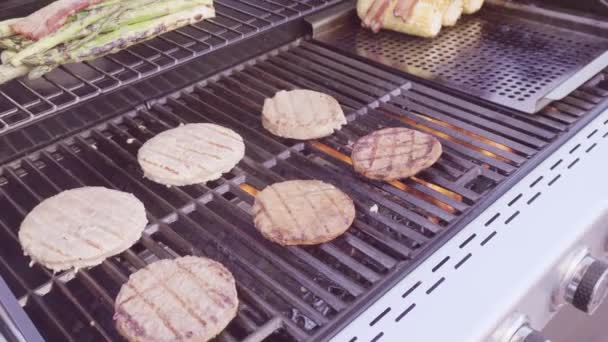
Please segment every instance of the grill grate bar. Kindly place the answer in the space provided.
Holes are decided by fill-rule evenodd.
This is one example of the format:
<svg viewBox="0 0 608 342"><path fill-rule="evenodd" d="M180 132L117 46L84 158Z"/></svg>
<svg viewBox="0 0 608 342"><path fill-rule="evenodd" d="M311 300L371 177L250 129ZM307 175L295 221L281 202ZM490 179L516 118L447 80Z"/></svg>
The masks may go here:
<svg viewBox="0 0 608 342"><path fill-rule="evenodd" d="M325 322L326 318L313 311L308 310L306 304L276 283L274 282L247 260L243 259L238 261L241 263L261 280L265 282L270 286L274 288L278 293L296 306L303 312L321 322ZM216 222L220 223L226 227L230 226L225 221L225 220L209 210L205 207L199 207L198 210L204 213L209 217L214 217ZM89 149L90 153L99 155L101 157L102 154L97 150L93 149L81 138L76 138L77 141L82 149ZM135 183L143 189L145 189L139 181L138 181L129 174L117 168L116 170L132 180ZM198 231L200 227L188 217L184 216L184 220L188 222L190 225L195 226ZM93 132L97 137L96 141L100 142L104 137L98 132ZM210 241L216 241L219 245L220 243L215 237L207 236ZM167 202L158 197L158 201L164 201L166 206L172 206ZM129 152L121 151L121 154L126 154ZM232 231L237 230L238 229L232 226ZM180 191L179 189L175 189L175 191ZM110 164L109 159L107 164ZM103 159L108 158L104 156Z"/></svg>
<svg viewBox="0 0 608 342"><path fill-rule="evenodd" d="M507 127L501 123L493 122L475 115L472 115L464 111L457 111L450 109L447 105L426 96L419 96L414 92L408 94L408 98L400 97L394 98L395 102L404 107L412 109L416 108L423 115L432 111L431 117L440 120L444 123L452 125L471 133L490 140L494 143L511 148L527 156L535 153L537 149L546 145L546 141L539 139L532 135L522 133L514 129ZM444 109L448 112L444 114L438 111ZM502 135L501 136L492 132L499 131ZM502 136L508 134L507 138ZM532 147L526 146L531 144Z"/></svg>
<svg viewBox="0 0 608 342"><path fill-rule="evenodd" d="M55 278L51 272L41 267L48 277L52 279L47 285L50 291L55 284L60 290L79 311L89 321L94 322L92 317L79 303L60 280L55 280L61 278ZM7 171L8 175L24 189L34 198L40 202L43 198L41 197L27 185L20 180L22 179L13 173L15 172L8 168ZM52 312L52 310L44 302L37 293L30 293L27 298L35 297L37 305L47 313ZM103 338L109 341L111 340L108 333L103 328L96 324L94 324L95 329L100 333ZM12 201L13 207L19 213L21 218L24 218L26 214L25 209L20 205ZM61 324L57 320L53 319L56 324L62 331L65 335L67 333ZM11 232L10 236L18 243L18 238ZM1 194L6 197L6 193L0 189ZM72 339L68 334L67 338L72 341ZM82 272L86 274L86 271L80 271Z"/></svg>
<svg viewBox="0 0 608 342"><path fill-rule="evenodd" d="M254 303L256 308L263 311L270 317L280 317L284 316L265 300L246 286L241 286L237 281L237 288L239 295L239 299L248 302ZM164 224L161 224L161 232L171 237L176 246L180 246L182 250L187 251L191 253L200 250L195 245L188 241L178 234L170 227ZM299 340L304 340L307 335L297 324L290 320L283 319L283 322L289 332Z"/></svg>
<svg viewBox="0 0 608 342"><path fill-rule="evenodd" d="M310 60L316 60L318 63L310 63L316 66L324 71L335 71L336 74L344 76L345 75L352 79L357 81L360 86L357 87L360 89L366 91L373 89L379 96L383 96L385 93L381 92L385 89L390 89L400 85L400 83L393 83L383 78L373 75L366 74L350 65L341 64L338 62L316 53L305 49L300 49L293 52L293 57L297 56L297 60L301 61ZM352 69L358 70L359 74L353 75L349 74ZM346 81L350 84L356 84L351 81Z"/></svg>
<svg viewBox="0 0 608 342"><path fill-rule="evenodd" d="M227 88L222 89L227 93L231 93L231 95L236 95L236 94L232 92ZM337 135L343 134L341 133L349 128L346 128L336 133L338 134ZM210 94L205 94L206 96L203 98L208 99L209 99ZM259 110L259 109L252 106L252 111ZM393 190L395 189L389 186L385 186L385 188L389 188L389 189ZM266 93L267 96L271 96L272 92L267 92L269 93ZM263 101L264 96L260 96L260 100ZM331 136L330 138L327 139L328 142L332 140ZM399 193L403 195L408 195L405 193ZM251 87L255 87L258 85L256 84ZM252 93L248 92L246 93L249 95ZM243 89L242 87L241 85L241 89ZM248 105L248 102L247 104L244 105ZM456 206L458 206L457 203ZM460 208L463 209L465 208Z"/></svg>
<svg viewBox="0 0 608 342"><path fill-rule="evenodd" d="M330 274L330 280L331 278L337 276L334 274ZM210 102L210 98L207 98L207 103ZM281 179L278 177L273 177L276 179ZM180 107L180 109L184 109L185 111L185 108ZM205 120L210 120L207 118L205 118ZM183 95L186 96L190 96L188 95ZM199 116L201 115L199 114L198 114ZM259 125L259 123L256 124ZM198 101L197 99L196 101ZM200 104L202 104L201 102Z"/></svg>
<svg viewBox="0 0 608 342"><path fill-rule="evenodd" d="M63 325L58 321L55 314L52 310L42 303L42 299L36 294L34 293L27 296L25 301L21 301L26 309L31 308L31 305L35 305L43 311L46 316L48 316L54 327L59 330L65 341L74 341L74 340ZM13 269L9 263L2 257L0 257L0 264L2 264L3 268L10 272L11 276L19 282L22 287L27 288L27 284ZM13 240L18 241L17 237L0 219L0 225L2 228ZM5 194L0 188L0 195L5 196ZM29 299L33 300L35 304L31 304Z"/></svg>
<svg viewBox="0 0 608 342"><path fill-rule="evenodd" d="M324 84L317 81L314 76L319 76L312 73L307 70L281 60L273 60L269 61L272 66L272 73L279 73L286 76L286 79L290 79L294 84L301 88L306 87L310 89L317 89L324 92L332 94L340 102L344 101L345 104L352 109L360 108L363 106L376 100L374 96L368 95L341 83L337 82L328 83Z"/></svg>
<svg viewBox="0 0 608 342"><path fill-rule="evenodd" d="M439 193L434 189L423 186L416 182L415 177L401 182L400 180L399 184L409 188L412 188L439 201L462 211L467 208L463 203L458 201L451 197L449 197ZM410 193L408 192L397 191L394 181L390 186L384 183L374 181L370 181L370 183L376 185L376 186L394 194L399 197L406 199L409 198ZM355 174L349 166L349 163L342 162L338 166L344 174L348 174L351 178L355 176ZM327 141L328 145L337 149L338 146L334 145L330 137ZM348 147L343 149L350 153L352 148ZM318 146L312 146L312 148L320 150ZM427 209L428 205L424 205L421 207ZM425 203L420 198L419 203ZM449 215L449 212L442 214L445 215ZM477 198L476 193L473 197ZM428 209L428 211L433 211L432 209ZM379 126L371 126L375 128ZM402 190L400 186L398 190ZM373 114L373 111L369 113Z"/></svg>
<svg viewBox="0 0 608 342"><path fill-rule="evenodd" d="M205 94L205 96L201 96L201 98L204 98L208 103L213 95L214 96L213 94ZM257 119L253 121L252 120L252 124L259 125L259 123ZM439 230L439 228L434 228L435 231ZM243 115L247 115L248 111L247 113L243 113ZM191 95L184 95L189 97ZM223 90L227 91L229 90L225 89Z"/></svg>
<svg viewBox="0 0 608 342"><path fill-rule="evenodd" d="M344 58L344 55L338 53L307 41L303 41L301 47L305 51L310 51L316 54L343 64L364 72L369 75L376 76L387 80L396 85L403 84L403 78L398 76L393 73L382 70L363 62L354 59Z"/></svg>
<svg viewBox="0 0 608 342"><path fill-rule="evenodd" d="M493 145L484 142L469 136L459 131L461 130L444 127L432 121L426 120L420 117L420 113L410 111L399 107L391 103L382 106L380 110L389 115L392 113L400 113L399 118L406 117L413 127L421 127L434 130L440 132L444 132L451 137L463 144L471 145L500 157L499 161L504 161L511 164L515 164L515 166L519 166L526 159L517 155L503 150ZM429 113L422 110L421 109L422 115L429 115ZM416 108L416 106L410 105L410 107ZM496 163L496 167L502 164Z"/></svg>
<svg viewBox="0 0 608 342"><path fill-rule="evenodd" d="M374 192L368 192L360 184L345 184L347 180L341 179L340 174L334 173L326 170L314 160L310 165L305 158L297 154L293 154L294 163L287 163L280 160L279 164L288 167L290 172L300 178L330 179L334 182L340 185L340 188L356 195L352 198L359 211L368 212L371 206L370 203L379 204L404 216L411 220L415 220L422 224L416 217L387 199L382 197ZM375 221L387 226L403 235L416 243L423 243L429 239L419 232L410 229L405 225L392 220L382 215L374 215L371 212L367 219ZM364 200L360 198L369 196L369 200ZM300 161L297 165L294 161Z"/></svg>
<svg viewBox="0 0 608 342"><path fill-rule="evenodd" d="M42 267L41 268L51 280L46 286L51 286L55 285L59 287L61 291L74 305L89 322L96 322L88 312L69 291L61 280L64 277L56 277L49 271ZM45 199L41 196L33 189L22 181L20 177L16 175L12 169L8 168L6 171L10 178L28 192L31 196L35 198L38 203ZM79 278L86 280L84 284L92 286L105 300L105 304L114 302L109 298L105 292L99 290L102 288L93 281L86 270L80 270L77 274ZM111 341L110 335L98 324L92 324L95 328L106 340ZM55 193L59 193L62 189L54 183L50 182L47 176L41 177L50 183L48 183L55 191ZM32 167L39 176L42 175L36 167Z"/></svg>
<svg viewBox="0 0 608 342"><path fill-rule="evenodd" d="M296 268L290 265L279 257L277 253L267 252L260 240L258 234L249 234L245 235L239 230L235 230L235 234L249 243L261 255L265 257L269 262L274 263L288 274L297 279L300 283L313 292L335 309L339 311L345 307L345 303L335 297L327 291L312 281ZM226 206L228 210L233 211L238 214L243 224L249 221L248 214L240 208L231 203L219 195L217 198L220 205ZM362 292L361 287L348 278L344 278L339 284L354 295ZM322 272L327 279L334 279L334 277L341 277L338 273L332 270L327 270L327 272ZM311 260L314 259L307 254L303 254L304 257L299 259L307 266L311 267ZM244 198L251 197L242 191L239 198ZM247 223L249 231L253 231L254 227ZM237 193L239 188L235 188L230 190ZM295 247L288 249L294 249L301 250L301 248Z"/></svg>
<svg viewBox="0 0 608 342"><path fill-rule="evenodd" d="M510 174L516 170L516 166L508 163L502 160L493 158L477 150L472 149L466 145L467 141L462 141L456 140L456 142L445 138L441 136L437 137L445 148L445 150L464 157L464 158L477 160L491 166L492 167L506 175ZM388 104L385 108L389 110L373 110L376 115L372 116L379 121L393 126L404 125L409 128L416 130L427 126L422 126L410 124L403 122L398 119L405 117L409 119L408 114L403 112L403 110L397 107Z"/></svg>
<svg viewBox="0 0 608 342"><path fill-rule="evenodd" d="M297 279L297 280L308 288L311 289L324 300L338 310L344 308L344 303L334 299L334 297L304 276L301 272L282 261L276 254L266 251L261 244L257 243L256 240L251 240L251 236L244 236L240 230L230 224L228 227L234 234L253 247L255 247L256 252L260 254L265 259L272 263L275 263L288 274ZM216 200L223 206L227 207L229 211L241 217L243 225L248 221L248 213L243 212L242 209L228 201L215 191L214 196L214 200ZM134 141L135 147L140 147L142 143L139 140ZM113 130L118 130L118 127L113 126ZM335 272L328 276L335 276ZM195 201L191 197L190 201ZM135 139L132 135L131 138Z"/></svg>
<svg viewBox="0 0 608 342"><path fill-rule="evenodd" d="M504 113L495 111L479 105L469 103L465 100L449 95L444 94L437 90L421 85L417 84L414 93L418 91L422 92L435 99L445 99L445 101L457 107L456 109L463 109L474 112L475 114L488 120L496 122L511 129L518 130L523 130L526 134L534 136L544 140L550 140L555 138L555 131L548 129L543 125L538 125L536 119L540 117L539 115L531 116L515 115L511 112Z"/></svg>
<svg viewBox="0 0 608 342"><path fill-rule="evenodd" d="M357 97L365 100L370 103L383 96L387 93L385 89L375 87L373 84L367 84L352 77L346 73L341 73L333 70L318 63L310 62L307 59L298 57L294 54L289 55L284 55L277 58L281 60L281 65L285 67L287 65L295 65L302 66L302 68L298 68L293 70L303 70L304 68L309 72L309 76L324 77L330 77L335 83L339 82L347 85L361 92ZM365 96L366 92L370 94L370 97Z"/></svg>
<svg viewBox="0 0 608 342"><path fill-rule="evenodd" d="M144 262L135 254L131 251L127 251L124 255L129 259L131 264L136 265L140 268L141 267L145 266L145 262ZM151 243L149 238L144 237L143 239L143 243L147 245L148 249L156 251L156 252L163 251L162 249L156 248L152 249L150 243ZM80 143L86 145L87 143L81 140L80 139ZM112 302L111 298L109 303L113 304L113 300ZM168 255L164 254L165 258ZM99 287L98 285L95 287ZM161 253L156 253L159 254Z"/></svg>

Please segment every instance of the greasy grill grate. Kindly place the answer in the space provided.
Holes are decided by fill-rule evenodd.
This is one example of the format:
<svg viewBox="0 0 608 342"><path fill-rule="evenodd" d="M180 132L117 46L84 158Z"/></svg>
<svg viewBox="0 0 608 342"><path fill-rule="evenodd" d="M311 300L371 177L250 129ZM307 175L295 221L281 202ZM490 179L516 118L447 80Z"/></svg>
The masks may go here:
<svg viewBox="0 0 608 342"><path fill-rule="evenodd" d="M291 20L333 3L329 0L215 0L216 18L207 20L201 23L170 32L150 41L136 45L116 54L88 62L63 66L38 80L19 79L0 86L0 133L26 124L101 94L109 92L183 63L221 47L233 43Z"/></svg>
<svg viewBox="0 0 608 342"><path fill-rule="evenodd" d="M553 115L547 113L533 118L497 113L416 84L408 91L403 79L313 44L305 42L218 79L201 84L140 111L124 114L98 127L66 139L0 169L0 242L0 272L47 341L118 340L112 321L114 297L131 272L154 260L187 254L205 255L224 263L236 276L241 304L238 317L218 339L228 341L265 338L280 341L327 337L339 321L348 317L382 285L389 275L406 269L442 233L454 226L460 216L475 206L499 184L580 117L556 108ZM16 237L21 220L40 201L60 191L85 185L100 185L132 192L145 203L151 223L139 243L120 256L107 260L100 266L73 274L63 273L54 276L40 266L28 267L29 259L23 256ZM249 213L256 191L278 180L311 177L334 183L354 199L358 212L354 225L346 234L330 243L312 247L281 247L264 240L255 230ZM206 185L167 188L144 179L135 157L141 144L160 132L186 122L213 122L232 128L246 139L246 157L230 174ZM367 181L357 176L349 165L350 146L357 138L380 127L406 125L435 134L446 147L441 160L430 169L410 179L389 183ZM331 137L302 143L271 136L261 126L259 115L264 99L279 90L304 87L324 91L338 98L349 118L349 125ZM599 87L584 88L569 97L570 107L592 106L608 97L608 91ZM376 102L383 97L388 103Z"/></svg>
<svg viewBox="0 0 608 342"><path fill-rule="evenodd" d="M439 36L433 39L415 38L387 30L375 35L368 30L350 26L331 36L328 43L341 49L448 87L512 108L532 113L540 109L538 103L552 90L608 49L608 40L568 29L553 27L543 23L517 18L490 10L485 10L481 15L463 17L456 26L443 29Z"/></svg>

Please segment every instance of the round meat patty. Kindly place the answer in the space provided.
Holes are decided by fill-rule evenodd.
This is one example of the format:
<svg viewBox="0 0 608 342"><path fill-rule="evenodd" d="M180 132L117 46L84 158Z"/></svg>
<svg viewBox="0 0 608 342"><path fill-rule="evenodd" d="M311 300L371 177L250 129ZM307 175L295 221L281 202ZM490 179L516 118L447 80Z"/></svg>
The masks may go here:
<svg viewBox="0 0 608 342"><path fill-rule="evenodd" d="M140 149L138 153L138 161L144 172L144 176L160 184L179 186L203 183L220 178L222 174L233 169L244 156L245 146L242 137L232 130L218 125L205 123L183 125L161 133L146 142Z"/></svg>
<svg viewBox="0 0 608 342"><path fill-rule="evenodd" d="M340 129L347 122L343 112L337 100L326 94L309 90L299 90L285 91L283 90L276 93L272 99L266 99L264 104L262 118L262 123L265 128L273 134L281 137L304 140L320 138L333 134L334 130Z"/></svg>
<svg viewBox="0 0 608 342"><path fill-rule="evenodd" d="M93 266L101 263L107 258L123 252L139 240L147 224L147 220L144 205L132 194L100 187L83 187L62 192L41 202L26 216L21 225L19 233L19 239L25 254L30 256L33 261L41 264L55 271Z"/></svg>
<svg viewBox="0 0 608 342"><path fill-rule="evenodd" d="M151 264L131 275L127 283L123 285L115 301L115 317L117 329L126 340L139 342L152 341L208 341L220 333L237 314L238 302L235 280L232 275L222 264L206 258L188 256L171 260L161 260Z"/></svg>
<svg viewBox="0 0 608 342"><path fill-rule="evenodd" d="M402 127L381 129L361 138L354 144L351 158L355 170L368 178L387 181L410 177L431 166L438 160L442 153L442 147L439 141L433 136L417 131Z"/></svg>
<svg viewBox="0 0 608 342"><path fill-rule="evenodd" d="M351 225L355 217L355 208L352 200L344 193L330 184L315 180L294 180L274 184L267 187L257 195L252 210L255 226L266 238L282 245L312 245L330 241L344 233Z"/></svg>

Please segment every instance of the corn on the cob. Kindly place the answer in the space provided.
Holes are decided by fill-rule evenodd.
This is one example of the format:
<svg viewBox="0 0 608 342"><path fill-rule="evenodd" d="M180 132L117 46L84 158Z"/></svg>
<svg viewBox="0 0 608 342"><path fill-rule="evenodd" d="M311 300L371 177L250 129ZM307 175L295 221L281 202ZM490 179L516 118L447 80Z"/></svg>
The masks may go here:
<svg viewBox="0 0 608 342"><path fill-rule="evenodd" d="M484 0L464 0L464 4L463 11L466 14L471 14L477 12L482 6L484 2Z"/></svg>
<svg viewBox="0 0 608 342"><path fill-rule="evenodd" d="M463 0L439 0L440 6L443 10L442 23L443 26L451 26L455 25L457 21L460 17L463 11Z"/></svg>
<svg viewBox="0 0 608 342"><path fill-rule="evenodd" d="M381 27L387 29L410 34L422 37L435 37L440 31L442 23L442 13L437 5L437 0L418 0L412 10L410 15L406 21L401 18L394 15L394 11L398 1L396 0L388 0L388 5L384 11L380 16ZM359 17L363 20L375 1L380 0L358 0L357 5L357 12Z"/></svg>

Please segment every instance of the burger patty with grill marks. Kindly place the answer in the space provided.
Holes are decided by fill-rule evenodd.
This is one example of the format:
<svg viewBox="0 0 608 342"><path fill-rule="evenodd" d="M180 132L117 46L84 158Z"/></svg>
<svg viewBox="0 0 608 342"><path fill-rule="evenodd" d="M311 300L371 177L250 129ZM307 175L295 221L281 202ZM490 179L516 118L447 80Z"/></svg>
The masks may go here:
<svg viewBox="0 0 608 342"><path fill-rule="evenodd" d="M151 341L208 341L218 335L237 314L238 300L234 277L222 264L206 258L188 256L170 260L161 260L151 264L131 275L127 283L123 285L115 301L115 318L117 329L121 335L130 341L144 342Z"/></svg>
<svg viewBox="0 0 608 342"><path fill-rule="evenodd" d="M326 94L309 90L298 89L289 91L279 91L273 98L265 100L262 116L262 121L263 127L275 135L282 137L303 140L320 138L333 134L334 131L340 128L347 123L346 119L338 101L332 97Z"/></svg>
<svg viewBox="0 0 608 342"><path fill-rule="evenodd" d="M354 144L351 157L354 168L357 172L371 179L387 181L410 177L431 166L438 160L442 153L442 146L436 138L428 134L402 127L381 129L361 138Z"/></svg>
<svg viewBox="0 0 608 342"><path fill-rule="evenodd" d="M146 142L138 152L138 161L144 172L144 176L160 184L179 186L202 183L220 178L222 174L231 170L244 157L245 145L241 136L232 130L218 125L206 123L184 125L161 133Z"/></svg>
<svg viewBox="0 0 608 342"><path fill-rule="evenodd" d="M146 212L142 203L131 194L102 187L83 187L62 192L41 202L24 218L19 231L19 240L25 252L33 261L41 264L55 271L92 266L102 263L106 258L123 252L139 240L147 224Z"/></svg>
<svg viewBox="0 0 608 342"><path fill-rule="evenodd" d="M267 187L257 195L252 210L255 226L266 238L282 245L312 245L330 241L344 233L351 225L355 217L355 208L352 200L344 193L330 184L315 180L294 180L274 184Z"/></svg>

